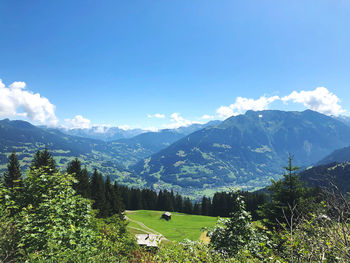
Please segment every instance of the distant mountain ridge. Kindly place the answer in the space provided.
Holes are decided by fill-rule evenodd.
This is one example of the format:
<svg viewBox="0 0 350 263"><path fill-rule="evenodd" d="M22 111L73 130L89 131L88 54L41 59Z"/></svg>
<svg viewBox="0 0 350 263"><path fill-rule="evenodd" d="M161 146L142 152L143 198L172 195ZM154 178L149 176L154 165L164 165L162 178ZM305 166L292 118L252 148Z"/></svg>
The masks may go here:
<svg viewBox="0 0 350 263"><path fill-rule="evenodd" d="M138 186L145 184L136 176L132 175L128 168L129 166L134 164L146 157L168 146L175 141L185 136L184 133L194 129L199 129L210 124L195 125L194 127L185 127L181 130L176 129L172 130L162 130L158 132L147 132L131 138L108 142L100 140L69 135L63 133L58 129L43 127L37 127L25 121L4 119L0 121L0 171L6 169L7 158L12 150L16 150L23 169L28 167L35 152L40 149L47 148L51 151L58 165L63 167L75 157L81 158L83 165L87 166L90 170L96 168L105 174L117 179L119 183L134 184Z"/></svg>
<svg viewBox="0 0 350 263"><path fill-rule="evenodd" d="M0 171L6 169L7 157L14 149L17 152L22 168L25 169L29 166L35 152L45 148L49 149L55 158L57 165L63 167L75 157L79 157L84 165L91 169L96 168L105 173L111 174L115 178L123 178L129 174L113 157L116 154L108 144L103 141L67 135L55 129L42 129L24 121L4 119L0 121Z"/></svg>
<svg viewBox="0 0 350 263"><path fill-rule="evenodd" d="M93 126L90 128L75 128L71 129L63 128L57 128L62 132L69 135L78 136L86 138L96 139L106 141L116 141L116 140L132 138L138 135L145 133L152 133L151 131L137 128L135 129L122 129L118 127L98 126ZM196 123L188 126L185 126L173 129L165 129L158 131L160 132L168 130L172 130L172 131L182 135L187 135L191 133L200 129L220 123L220 121L216 120L203 124Z"/></svg>
<svg viewBox="0 0 350 263"><path fill-rule="evenodd" d="M60 128L59 130L64 133L69 135L78 136L86 138L96 139L106 141L110 141L127 138L130 138L149 131L141 129L129 129L125 130L117 127L97 126L93 126L90 128L84 129L80 128L68 129L64 128Z"/></svg>
<svg viewBox="0 0 350 263"><path fill-rule="evenodd" d="M337 163L350 162L350 147L343 147L345 148L338 149L334 151L330 154L325 157L316 164L320 165L325 165L331 163Z"/></svg>
<svg viewBox="0 0 350 263"><path fill-rule="evenodd" d="M327 188L333 188L335 186L344 194L350 192L350 162L346 162L342 163L330 163L323 165L316 166L301 172L299 175L302 181L306 182L307 186L311 186L315 187L315 186Z"/></svg>
<svg viewBox="0 0 350 263"><path fill-rule="evenodd" d="M350 145L350 127L331 117L309 110L301 112L268 111L249 111L243 115L228 118L218 125L205 128L183 138L157 153L144 160L133 167L135 174L139 174L147 183L149 187L160 188L172 188L181 190L185 188L190 192L206 189L217 189L221 187L229 187L233 185L243 187L249 190L268 184L270 179L279 177L282 172L282 167L286 164L288 152L294 155L296 165L307 166L317 161L335 149Z"/></svg>
<svg viewBox="0 0 350 263"><path fill-rule="evenodd" d="M334 116L332 117L340 121L349 126L350 126L350 116L347 116L342 115L338 116Z"/></svg>
<svg viewBox="0 0 350 263"><path fill-rule="evenodd" d="M271 178L278 178L283 171L282 167L286 164L288 153L294 154L295 165L306 167L323 158L334 150L350 145L350 127L338 120L309 110L302 112L289 112L268 110L259 112L249 111L243 115L231 117L222 122L210 122L203 125L196 125L169 130L162 130L158 132L146 132L130 138L121 139L109 142L64 134L56 129L40 128L23 121L11 121L7 119L0 121L0 171L6 168L7 157L13 149L17 151L23 167L28 167L35 151L47 147L53 154L57 163L63 167L76 156L90 169L96 168L106 175L109 175L119 183L137 187L151 187L155 189L166 188L190 195L201 194L233 187L242 187L247 190L252 190L268 185Z"/></svg>

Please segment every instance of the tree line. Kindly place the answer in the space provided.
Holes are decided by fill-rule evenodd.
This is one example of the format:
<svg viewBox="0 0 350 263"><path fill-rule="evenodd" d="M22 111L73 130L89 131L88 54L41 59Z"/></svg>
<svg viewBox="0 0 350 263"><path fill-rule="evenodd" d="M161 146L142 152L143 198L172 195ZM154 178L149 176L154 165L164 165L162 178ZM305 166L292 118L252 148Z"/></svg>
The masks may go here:
<svg viewBox="0 0 350 263"><path fill-rule="evenodd" d="M105 177L95 168L90 176L86 167L82 167L80 160L76 158L67 165L66 172L75 176L75 181L73 184L73 188L80 196L93 200L93 209L98 210L98 216L103 218L122 213L125 209L130 210L155 210L175 212L180 212L189 214L228 217L234 208L234 203L235 195L231 192L218 192L214 194L212 198L204 196L199 201L194 201L177 193L172 190L161 190L157 191L145 188L142 189L119 185L115 182L112 183L110 176ZM21 172L18 160L15 151L9 156L8 170L4 176L5 186L11 187L15 184L21 182ZM36 153L30 166L31 170L37 167L46 167L47 172L52 173L58 171L52 156L48 150L45 149ZM266 195L262 193L241 192L245 200L247 211L251 212L254 219L259 218L257 212L257 208L266 202Z"/></svg>

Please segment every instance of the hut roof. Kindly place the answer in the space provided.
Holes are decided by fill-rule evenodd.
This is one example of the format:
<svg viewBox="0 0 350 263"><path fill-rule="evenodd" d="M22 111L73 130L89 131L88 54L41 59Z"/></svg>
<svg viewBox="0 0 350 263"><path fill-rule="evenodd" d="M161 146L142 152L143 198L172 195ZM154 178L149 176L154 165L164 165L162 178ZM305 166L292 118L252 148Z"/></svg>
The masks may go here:
<svg viewBox="0 0 350 263"><path fill-rule="evenodd" d="M158 247L159 242L160 244L161 235L149 234L137 234L136 236L138 244L141 245L149 247Z"/></svg>
<svg viewBox="0 0 350 263"><path fill-rule="evenodd" d="M169 217L171 217L171 213L170 212L166 212L162 214Z"/></svg>

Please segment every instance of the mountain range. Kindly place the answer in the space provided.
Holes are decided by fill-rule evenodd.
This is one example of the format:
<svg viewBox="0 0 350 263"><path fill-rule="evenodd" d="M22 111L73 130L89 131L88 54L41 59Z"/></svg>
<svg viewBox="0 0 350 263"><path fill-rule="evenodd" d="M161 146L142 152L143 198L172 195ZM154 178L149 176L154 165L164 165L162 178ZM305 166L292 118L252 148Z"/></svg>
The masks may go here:
<svg viewBox="0 0 350 263"><path fill-rule="evenodd" d="M147 186L155 188L173 188L179 190L186 189L186 192L197 192L217 190L223 187L239 186L249 191L270 183L271 178L279 178L287 161L288 154L293 154L295 165L306 167L318 161L332 151L350 144L350 127L331 117L309 110L301 112L268 111L249 111L242 115L231 117L217 125L208 127L193 133L183 138L166 148L138 163L132 170L147 182Z"/></svg>
<svg viewBox="0 0 350 263"><path fill-rule="evenodd" d="M196 124L186 127L170 130L162 130L158 132L145 132L131 138L111 141L105 141L84 137L68 135L64 133L59 129L55 129L44 127L38 127L24 121L4 119L0 121L0 171L5 171L8 156L14 150L16 151L23 170L27 169L31 161L34 154L37 150L46 148L50 150L58 166L63 167L77 156L90 171L96 168L104 174L109 175L118 182L132 186L138 186L146 183L138 177L134 175L128 168L144 158L164 148L194 130L197 130L219 122L210 122L206 124Z"/></svg>
<svg viewBox="0 0 350 263"><path fill-rule="evenodd" d="M307 167L320 161L335 150L346 147L350 145L350 127L340 120L309 110L301 112L267 111L249 111L242 115L231 117L222 122L216 121L205 124L194 124L190 126L176 129L161 130L157 132L143 132L132 137L115 140L106 139L102 140L89 138L89 134L83 133L84 137L69 135L57 129L41 128L24 121L11 121L7 119L0 121L0 170L5 170L8 156L12 150L16 150L23 169L27 168L36 150L46 148L51 151L58 165L64 168L74 157L78 157L89 170L96 168L119 183L137 187L166 188L190 195L196 195L210 194L215 191L235 187L240 187L250 191L268 185L271 178L279 178L287 161L287 157L289 153L293 155L295 164L302 167Z"/></svg>
<svg viewBox="0 0 350 263"><path fill-rule="evenodd" d="M66 128L57 128L63 133L69 135L82 137L86 138L95 139L106 141L114 141L122 139L126 139L131 138L144 133L153 133L149 131L144 129L124 129L117 127L112 127L100 125L101 126L93 126L89 128L71 128L73 129ZM188 126L178 127L180 128L171 129L172 132L177 133L183 135L187 135L202 128L219 123L221 121L215 120L204 124L196 123ZM42 128L47 128L46 126L42 126ZM168 130L166 129L160 130L161 131Z"/></svg>
<svg viewBox="0 0 350 263"><path fill-rule="evenodd" d="M60 131L68 135L84 137L84 138L88 138L101 140L106 141L112 141L121 139L130 138L149 131L141 129L122 129L118 127L98 126L93 126L89 128L74 128L70 129L66 128L59 128Z"/></svg>

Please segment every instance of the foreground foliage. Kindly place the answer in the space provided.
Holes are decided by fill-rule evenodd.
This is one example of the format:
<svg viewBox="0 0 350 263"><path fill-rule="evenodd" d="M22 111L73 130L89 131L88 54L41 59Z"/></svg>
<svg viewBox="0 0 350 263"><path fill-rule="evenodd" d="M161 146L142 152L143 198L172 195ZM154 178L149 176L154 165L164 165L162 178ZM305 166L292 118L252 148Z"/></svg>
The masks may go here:
<svg viewBox="0 0 350 263"><path fill-rule="evenodd" d="M77 173L80 169L72 168L73 174L60 172L56 167L50 154L46 151L37 153L24 179L21 176L15 152L11 155L7 173L0 185L0 262L153 262L304 262L350 262L350 201L333 183L330 188L314 193L300 184L290 157L284 180L276 181L270 189L270 202L262 207L260 213L263 219L260 223L253 222L250 214L246 209L244 197L241 192L234 192L230 194L233 209L228 218L222 219L208 232L211 239L209 244L193 241L172 242L162 246L156 251L145 250L137 246L135 240L127 231L127 224L122 218L120 210L113 210L113 202L109 202L108 210L115 214L106 218L101 217L101 211L93 210L93 205L98 209L107 204L102 202L96 207L97 199L113 200L112 195L107 195L96 198L95 203L77 193L79 183ZM101 187L108 187L107 193L113 193L111 184L108 179Z"/></svg>
<svg viewBox="0 0 350 263"><path fill-rule="evenodd" d="M99 219L95 217L96 212L92 210L91 201L77 194L73 188L76 180L73 175L57 171L52 162L42 159L43 163L50 166L37 165L39 157L45 156L39 152L35 157L33 163L36 162L27 173L26 177L21 183L11 187L0 185L0 215L1 219L0 232L0 261L9 262L31 261L40 262L74 262L106 257L110 254L119 256L128 256L130 248L135 247L135 242L126 232L125 224L118 215L108 219ZM50 161L51 155L45 154Z"/></svg>

